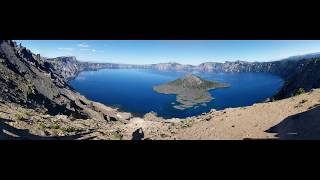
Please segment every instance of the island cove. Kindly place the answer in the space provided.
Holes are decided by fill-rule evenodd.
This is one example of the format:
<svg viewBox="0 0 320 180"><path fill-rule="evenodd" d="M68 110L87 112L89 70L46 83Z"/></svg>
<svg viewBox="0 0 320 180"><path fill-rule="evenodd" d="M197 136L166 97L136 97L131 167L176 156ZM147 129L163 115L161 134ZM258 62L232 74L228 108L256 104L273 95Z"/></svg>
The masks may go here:
<svg viewBox="0 0 320 180"><path fill-rule="evenodd" d="M159 93L168 94L176 94L177 96L176 101L181 104L179 104L174 106L173 107L180 110L184 110L184 109L193 107L199 104L203 105L201 106L206 106L206 103L210 102L213 98L211 96L207 91L211 89L224 88L231 86L228 84L208 81L201 78L192 74L187 74L187 75L183 77L173 81L166 83L165 84L153 87L154 90ZM174 104L176 103L171 103Z"/></svg>
<svg viewBox="0 0 320 180"><path fill-rule="evenodd" d="M283 80L278 76L267 73L220 73L210 72L192 71L193 75L189 75L190 71L175 71L148 69L112 69L111 68L94 71L84 71L79 73L77 77L69 82L70 85L82 94L91 99L100 102L109 106L115 106L126 112L130 112L136 115L142 116L147 113L154 112L159 116L166 118L184 118L197 115L208 112L212 109L222 110L226 108L247 106L255 103L264 101L276 94L283 84ZM187 92L185 88L177 89L165 89L172 86L165 86L177 84L189 87Z"/></svg>

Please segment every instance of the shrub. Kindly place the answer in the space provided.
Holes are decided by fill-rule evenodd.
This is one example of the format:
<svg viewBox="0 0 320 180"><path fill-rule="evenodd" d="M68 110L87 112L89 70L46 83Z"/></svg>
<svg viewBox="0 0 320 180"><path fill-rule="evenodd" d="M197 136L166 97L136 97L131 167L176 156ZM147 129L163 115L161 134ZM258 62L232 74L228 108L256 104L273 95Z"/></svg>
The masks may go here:
<svg viewBox="0 0 320 180"><path fill-rule="evenodd" d="M40 125L38 126L44 129L48 127L45 125L45 124L41 122L42 123L37 124Z"/></svg>
<svg viewBox="0 0 320 180"><path fill-rule="evenodd" d="M20 113L16 113L15 115L15 119L18 120L23 120L24 118L24 116Z"/></svg>
<svg viewBox="0 0 320 180"><path fill-rule="evenodd" d="M112 133L112 139L115 140L122 140L123 139L123 135L119 132L116 132Z"/></svg>
<svg viewBox="0 0 320 180"><path fill-rule="evenodd" d="M302 88L300 88L296 91L295 96L300 95L305 93L305 90Z"/></svg>
<svg viewBox="0 0 320 180"><path fill-rule="evenodd" d="M29 80L27 83L27 95L30 96L30 95L35 94L34 87Z"/></svg>
<svg viewBox="0 0 320 180"><path fill-rule="evenodd" d="M65 133L69 133L78 131L77 130L77 129L73 127L62 127L59 129Z"/></svg>
<svg viewBox="0 0 320 180"><path fill-rule="evenodd" d="M169 136L165 134L161 134L159 135L163 138L169 137Z"/></svg>
<svg viewBox="0 0 320 180"><path fill-rule="evenodd" d="M48 129L60 129L60 126L58 124L48 125L47 125L43 123L39 123L39 125L41 128Z"/></svg>
<svg viewBox="0 0 320 180"><path fill-rule="evenodd" d="M51 125L47 128L52 129L60 129L60 126L58 124L54 124L52 125Z"/></svg>

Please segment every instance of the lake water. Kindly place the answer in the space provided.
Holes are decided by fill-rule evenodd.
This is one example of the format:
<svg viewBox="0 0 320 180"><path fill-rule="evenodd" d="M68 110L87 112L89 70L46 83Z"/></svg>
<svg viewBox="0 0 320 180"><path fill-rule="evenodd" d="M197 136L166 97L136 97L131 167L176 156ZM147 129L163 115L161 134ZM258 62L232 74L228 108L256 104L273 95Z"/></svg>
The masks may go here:
<svg viewBox="0 0 320 180"><path fill-rule="evenodd" d="M160 94L153 91L152 87L164 83L174 80L186 74L186 72L174 72L150 70L130 69L102 69L104 70L82 72L73 80L68 83L83 95L92 100L106 104L106 105L119 107L123 111L131 112L137 115L142 115L149 112L154 111L160 116L167 118L174 117L182 118L191 116L198 115L204 112L208 112L213 108L219 110L231 107L238 107L251 105L255 103L263 101L277 93L283 84L283 80L279 77L271 74L261 73L214 73L192 72L196 75L208 80L231 84L231 88L217 89L209 91L214 99L205 106L192 107L184 110L179 110L172 107L175 102L177 96L171 95Z"/></svg>

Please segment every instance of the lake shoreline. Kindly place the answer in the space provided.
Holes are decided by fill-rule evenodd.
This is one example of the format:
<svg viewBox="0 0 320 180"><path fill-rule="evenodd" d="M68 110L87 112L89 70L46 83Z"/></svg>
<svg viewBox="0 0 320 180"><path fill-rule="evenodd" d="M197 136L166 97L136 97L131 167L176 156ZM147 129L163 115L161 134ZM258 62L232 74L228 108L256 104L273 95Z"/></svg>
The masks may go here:
<svg viewBox="0 0 320 180"><path fill-rule="evenodd" d="M244 81L251 85L255 77L260 77L259 82L264 78L271 79L269 80L272 85L272 79L280 83L276 83L277 89L271 88L272 93L265 93L259 100L252 99L246 103L242 103L244 98L235 97L235 99L228 98L226 93L220 93L225 90L215 89L211 89L207 92L214 98L211 102L205 106L200 106L195 109L191 108L188 108L184 110L173 110L171 102L175 102L177 106L176 96L158 96L156 92L152 92L152 84L156 85L167 82L188 72L166 72L142 69L102 69L97 71L84 71L80 73L72 80L67 83L77 91L89 98L114 108L115 104L120 105L120 108L116 106L117 110L124 112L129 112L138 117L142 117L147 113L152 111L165 118L184 118L199 115L203 113L208 112L212 109L221 110L230 107L239 107L251 105L255 103L261 102L275 95L283 85L283 80L281 77L268 73L203 73L205 79L210 79L213 74L216 78L216 81L225 82L218 79L225 76L236 83L229 83L232 84L239 83L239 81ZM122 82L127 85L122 85L112 86L112 91L107 84L121 84ZM244 91L239 93L241 93L250 98L251 94ZM253 92L254 96L258 94L251 88L247 89ZM233 103L239 98L242 104ZM227 99L228 102L223 102L220 96ZM132 93L128 94L126 89L132 89ZM102 91L104 85L107 87L107 91ZM84 80L82 79L78 79L79 76L85 76ZM258 87L260 91L266 89L264 88ZM230 106L224 105L229 102L231 102ZM97 92L90 95L93 90ZM237 75L242 77L237 79ZM245 80L247 75L249 80ZM87 90L89 86L92 90ZM128 81L126 76L130 77ZM144 83L150 84L146 86ZM158 105L153 104L159 102Z"/></svg>

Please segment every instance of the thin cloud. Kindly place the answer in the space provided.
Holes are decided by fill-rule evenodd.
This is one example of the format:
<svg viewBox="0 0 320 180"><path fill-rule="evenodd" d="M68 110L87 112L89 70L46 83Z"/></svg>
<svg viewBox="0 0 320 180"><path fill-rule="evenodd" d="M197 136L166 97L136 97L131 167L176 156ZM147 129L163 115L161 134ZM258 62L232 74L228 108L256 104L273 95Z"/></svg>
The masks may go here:
<svg viewBox="0 0 320 180"><path fill-rule="evenodd" d="M92 50L87 48L84 48L80 49L80 51L88 51Z"/></svg>
<svg viewBox="0 0 320 180"><path fill-rule="evenodd" d="M73 51L73 48L58 48L58 50L67 51Z"/></svg>
<svg viewBox="0 0 320 180"><path fill-rule="evenodd" d="M81 43L76 45L82 48L88 48L89 46L89 45L85 43Z"/></svg>
<svg viewBox="0 0 320 180"><path fill-rule="evenodd" d="M85 48L81 48L83 49L80 49L80 51L86 51L97 52L101 52L96 50L96 49Z"/></svg>

